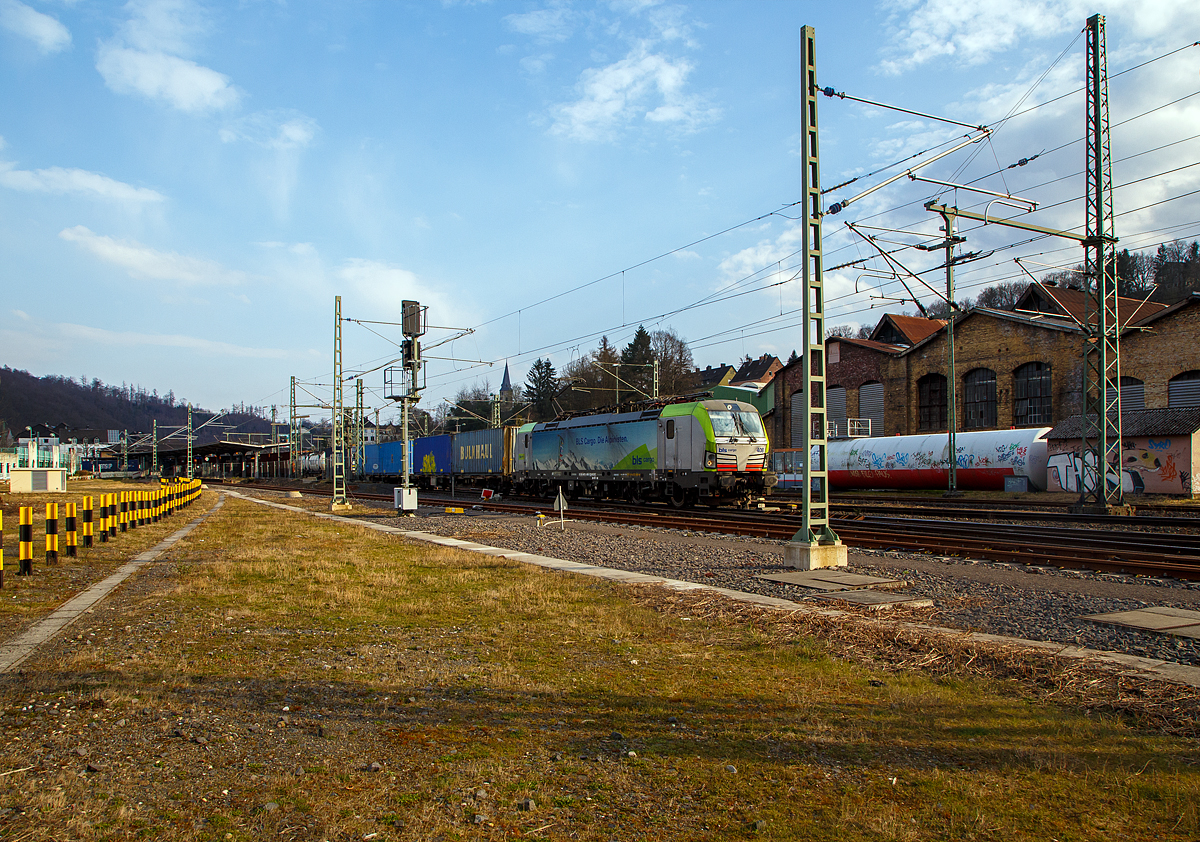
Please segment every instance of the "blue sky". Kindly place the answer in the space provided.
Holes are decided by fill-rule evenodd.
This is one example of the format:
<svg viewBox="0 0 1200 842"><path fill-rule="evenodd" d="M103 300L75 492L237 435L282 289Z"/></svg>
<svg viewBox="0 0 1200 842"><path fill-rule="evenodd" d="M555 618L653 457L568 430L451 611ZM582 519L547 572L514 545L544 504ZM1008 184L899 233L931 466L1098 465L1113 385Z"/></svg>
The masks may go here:
<svg viewBox="0 0 1200 842"><path fill-rule="evenodd" d="M1117 236L1132 250L1200 236L1200 150L1200 50L1200 21L1186 0L842 3L255 2L0 0L0 274L5 292L0 347L3 364L34 372L134 383L214 409L241 402L287 409L290 375L326 396L332 366L333 296L353 320L396 321L405 297L430 305L430 324L475 331L437 349L429 362L427 408L476 381L497 388L507 359L518 383L539 355L561 365L594 348L601 333L624 345L638 325L672 328L688 341L700 366L768 353L785 357L799 344L798 230L787 205L799 199L798 32L804 23L816 27L819 82L860 97L975 124L1041 105L1004 123L991 139L928 167L927 174L1026 196L1043 203L1033 222L1069 229L1083 225L1083 146L1084 119L1082 27L1094 11L1107 16ZM962 136L960 127L840 100L820 99L823 184L863 178L827 198L843 198L900 170L872 171ZM902 181L825 220L827 266L871 254L843 221L907 231L883 236L906 243L935 235L939 221L920 206L937 188ZM1080 261L1077 247L964 225L968 250L997 249L993 257L961 269L962 295L993 281L1022 277L1012 257L1025 255L1032 270ZM874 323L885 309L912 309L900 284L853 268L829 274L829 324ZM370 370L394 357L398 329L349 323L343 328L346 371ZM381 371L364 375L368 404L384 409ZM908 250L905 264L917 272L940 259ZM428 346L455 334L439 328L426 337Z"/></svg>

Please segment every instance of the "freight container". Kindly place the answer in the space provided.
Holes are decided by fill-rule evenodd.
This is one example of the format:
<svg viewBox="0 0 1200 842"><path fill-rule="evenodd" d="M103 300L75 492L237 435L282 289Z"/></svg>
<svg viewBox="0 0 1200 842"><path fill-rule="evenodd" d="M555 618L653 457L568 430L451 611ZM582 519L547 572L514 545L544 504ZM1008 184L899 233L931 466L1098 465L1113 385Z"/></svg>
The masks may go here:
<svg viewBox="0 0 1200 842"><path fill-rule="evenodd" d="M505 427L457 433L453 438L453 470L456 475L508 475L511 471L513 445L516 434L516 427Z"/></svg>
<svg viewBox="0 0 1200 842"><path fill-rule="evenodd" d="M427 476L444 474L449 475L452 470L452 437L448 434L430 437L418 438L413 441L413 463L414 473Z"/></svg>
<svg viewBox="0 0 1200 842"><path fill-rule="evenodd" d="M403 443L398 441L364 445L364 473L370 476L388 476L401 477L403 470Z"/></svg>

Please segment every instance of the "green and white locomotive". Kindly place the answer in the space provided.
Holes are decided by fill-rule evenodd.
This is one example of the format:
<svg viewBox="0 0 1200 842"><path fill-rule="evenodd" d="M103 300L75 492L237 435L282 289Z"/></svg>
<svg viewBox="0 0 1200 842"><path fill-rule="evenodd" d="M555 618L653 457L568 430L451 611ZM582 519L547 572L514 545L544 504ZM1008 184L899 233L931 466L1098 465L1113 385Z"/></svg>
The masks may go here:
<svg viewBox="0 0 1200 842"><path fill-rule="evenodd" d="M567 496L643 500L666 499L679 508L700 502L745 504L773 487L777 477L767 469L769 444L760 415L749 402L709 399L685 401L636 410L577 415L566 419L528 424L518 428L512 454L511 477L514 488L525 493L555 495L560 487Z"/></svg>

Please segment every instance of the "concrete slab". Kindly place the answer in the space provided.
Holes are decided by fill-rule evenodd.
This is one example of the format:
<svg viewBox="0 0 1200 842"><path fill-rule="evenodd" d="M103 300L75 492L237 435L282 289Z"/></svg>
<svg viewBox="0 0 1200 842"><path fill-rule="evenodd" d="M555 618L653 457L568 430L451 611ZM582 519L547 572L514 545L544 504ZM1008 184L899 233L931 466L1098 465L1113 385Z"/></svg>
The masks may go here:
<svg viewBox="0 0 1200 842"><path fill-rule="evenodd" d="M859 574L855 574L835 569L825 569L775 574L761 574L757 578L825 591L840 591L876 587L900 587L904 585L903 581Z"/></svg>
<svg viewBox="0 0 1200 842"><path fill-rule="evenodd" d="M1200 637L1200 612L1162 606L1087 616L1083 618L1096 623L1118 625L1142 630L1173 634L1191 638Z"/></svg>
<svg viewBox="0 0 1200 842"><path fill-rule="evenodd" d="M900 606L913 608L920 607L929 607L933 605L932 599L915 596L910 594L884 593L868 590L857 590L818 594L814 599L843 602L870 609L879 610Z"/></svg>

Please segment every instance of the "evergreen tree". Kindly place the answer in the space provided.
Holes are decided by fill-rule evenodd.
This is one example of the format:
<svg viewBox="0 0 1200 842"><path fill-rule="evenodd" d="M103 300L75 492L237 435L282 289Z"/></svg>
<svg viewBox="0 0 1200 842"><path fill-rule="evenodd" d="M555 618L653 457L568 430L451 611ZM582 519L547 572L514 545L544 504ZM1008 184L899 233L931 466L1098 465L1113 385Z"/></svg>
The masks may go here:
<svg viewBox="0 0 1200 842"><path fill-rule="evenodd" d="M532 403L535 416L540 419L548 419L556 415L553 402L558 389L558 383L554 366L549 360L538 358L532 366L528 374L525 389L525 397Z"/></svg>
<svg viewBox="0 0 1200 842"><path fill-rule="evenodd" d="M643 326L639 326L632 340L622 351L620 361L622 365L621 380L630 386L629 390L632 394L634 387L642 393L637 397L644 398L651 394L652 370L649 366L653 361L652 336Z"/></svg>

